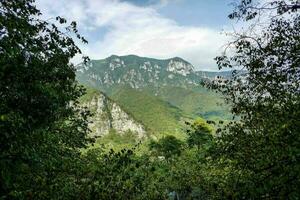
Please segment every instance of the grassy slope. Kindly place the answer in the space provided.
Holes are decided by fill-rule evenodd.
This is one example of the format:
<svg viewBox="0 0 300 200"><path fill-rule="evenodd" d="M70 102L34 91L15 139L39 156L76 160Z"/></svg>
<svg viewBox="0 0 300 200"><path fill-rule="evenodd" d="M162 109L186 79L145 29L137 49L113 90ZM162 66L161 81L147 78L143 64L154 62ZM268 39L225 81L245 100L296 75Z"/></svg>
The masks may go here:
<svg viewBox="0 0 300 200"><path fill-rule="evenodd" d="M188 114L191 118L199 117L203 117L203 118L212 120L217 119L230 119L230 115L229 113L228 106L224 104L224 102L221 97L221 96L200 86L196 87L192 87L188 89L184 88L168 86L160 88L158 92L152 91L151 88L145 89L151 93L156 93L159 98L165 101L169 102L173 105L181 109L184 113Z"/></svg>
<svg viewBox="0 0 300 200"><path fill-rule="evenodd" d="M137 121L143 124L147 129L148 135L151 137L161 138L164 135L171 134L175 136L180 139L184 139L185 137L184 131L182 130L183 124L182 118L183 114L179 109L153 96L148 93L135 90L128 87L121 87L113 90L107 98L111 101L115 102L126 112ZM118 134L112 129L109 134L101 137L95 142L94 146L105 145L106 149L112 148L115 150L119 150L123 148L133 148L140 142L133 134L129 132L122 135ZM90 87L86 87L86 94L80 98L80 102L84 103L85 102L91 100L94 96L99 94L100 91L96 89ZM139 151L147 151L147 141L145 141L139 146Z"/></svg>
<svg viewBox="0 0 300 200"><path fill-rule="evenodd" d="M146 92L138 91L127 87L123 87L116 90L111 94L111 98L113 99L124 108L132 115L136 118L142 121L148 129L149 132L155 135L163 134L168 133L182 137L182 127L181 122L183 114L181 110L174 106L153 96Z"/></svg>
<svg viewBox="0 0 300 200"><path fill-rule="evenodd" d="M90 101L92 98L100 93L100 91L96 89L90 87L84 86L86 90L86 94L81 97L80 97L79 101L82 103Z"/></svg>
<svg viewBox="0 0 300 200"><path fill-rule="evenodd" d="M138 121L145 125L150 136L154 136L158 138L164 135L169 134L174 135L180 139L184 139L185 135L183 129L183 120L190 118L195 118L199 116L203 116L207 119L214 119L229 118L229 114L227 113L226 106L219 106L216 104L221 102L220 96L201 87L186 89L178 87L161 87L159 91L155 97L155 94L150 88L140 91L126 87L117 87L111 90L109 95L111 100L116 102L120 107ZM125 147L134 147L137 143L129 133L122 136L113 132L112 133L99 139L96 145L105 144L108 148L121 149ZM87 94L81 98L81 101L87 101L100 91L91 88L87 88ZM144 141L141 149L145 150L146 143Z"/></svg>

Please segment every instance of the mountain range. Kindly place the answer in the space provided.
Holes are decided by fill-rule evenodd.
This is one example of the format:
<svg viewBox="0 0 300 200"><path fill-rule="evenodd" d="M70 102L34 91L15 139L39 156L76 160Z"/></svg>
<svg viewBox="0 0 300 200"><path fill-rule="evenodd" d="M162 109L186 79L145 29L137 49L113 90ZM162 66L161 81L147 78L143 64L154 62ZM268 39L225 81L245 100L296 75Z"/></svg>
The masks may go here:
<svg viewBox="0 0 300 200"><path fill-rule="evenodd" d="M97 60L92 60L85 64L82 63L77 66L77 80L88 88L88 92L86 96L82 98L85 106L86 105L94 111L93 123L91 125L94 134L99 135L108 133L113 130L121 134L129 130L136 132L139 137L143 135L151 135L172 134L183 138L184 126L184 122L200 117L211 120L228 120L232 117L229 113L229 106L225 104L222 96L201 86L201 81L206 80L213 80L219 77L230 78L231 72L218 72L196 71L193 65L181 58L177 57L162 60L152 58L140 57L135 55L121 56L113 55L105 59ZM110 102L105 107L104 102ZM122 129L121 126L128 127Z"/></svg>

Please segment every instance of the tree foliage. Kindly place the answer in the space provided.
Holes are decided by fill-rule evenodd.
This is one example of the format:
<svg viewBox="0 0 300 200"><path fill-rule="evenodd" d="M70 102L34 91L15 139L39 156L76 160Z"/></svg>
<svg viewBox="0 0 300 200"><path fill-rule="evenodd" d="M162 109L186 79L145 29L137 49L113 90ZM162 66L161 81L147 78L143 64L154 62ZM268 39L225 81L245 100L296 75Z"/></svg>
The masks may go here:
<svg viewBox="0 0 300 200"><path fill-rule="evenodd" d="M34 4L34 0L13 1L9 0L0 0L0 117L0 167L1 171L0 178L1 183L0 198L5 199L18 199L29 198L42 199L55 198L54 194L61 195L60 191L67 189L73 183L72 172L79 157L79 148L84 147L88 141L86 137L87 129L87 112L77 106L77 98L82 95L84 91L75 80L75 70L73 65L69 62L72 57L81 52L69 34L74 33L76 37L85 42L87 41L78 33L75 22L70 23L65 29L59 28L67 24L66 20L60 17L56 18L58 26L48 21L41 20L41 14Z"/></svg>
<svg viewBox="0 0 300 200"><path fill-rule="evenodd" d="M65 18L57 17L57 23L41 20L41 14L34 4L34 0L0 0L0 7L0 170L0 199L166 199L176 196L183 199L299 199L300 183L300 131L300 66L300 31L299 0L278 0L262 4L249 0L243 0L229 17L233 19L268 23L254 35L236 32L234 40L229 46L234 48L231 56L223 55L216 58L219 68L236 68L244 70L234 72L231 80L209 83L209 87L217 90L224 94L231 106L235 119L214 134L214 129L203 120L199 119L189 125L186 141L182 141L173 136L167 136L149 143L150 154L137 154L135 149L107 152L100 148L84 149L90 141L87 137L89 112L78 106L78 99L85 91L76 83L74 66L70 63L70 59L81 52L75 43L71 34L82 42L87 42L78 32L75 21L67 25ZM266 13L271 13L271 17L261 17Z"/></svg>
<svg viewBox="0 0 300 200"><path fill-rule="evenodd" d="M199 150L202 145L203 147L208 144L212 141L212 127L211 127L202 119L200 118L196 120L192 123L193 124L187 123L190 127L187 131L188 138L187 139L187 143L190 147L194 147L195 145Z"/></svg>
<svg viewBox="0 0 300 200"><path fill-rule="evenodd" d="M183 146L183 142L171 135L169 135L162 138L157 141L154 141L152 140L149 145L149 149L156 155L161 156L163 156L168 159L174 156L179 156L181 153Z"/></svg>
<svg viewBox="0 0 300 200"><path fill-rule="evenodd" d="M134 149L130 150L123 149L119 152L115 152L112 150L109 152L105 152L100 149L92 149L94 150L89 150L83 158L85 163L81 173L83 178L81 184L80 195L80 199L158 199L163 199L166 195L159 186L154 184L156 178L155 174L157 167L151 162L147 156L138 156L134 153Z"/></svg>
<svg viewBox="0 0 300 200"><path fill-rule="evenodd" d="M216 89L223 93L232 106L232 112L238 120L232 122L221 132L217 142L218 162L232 169L232 173L227 174L228 184L233 186L228 197L257 199L266 198L278 198L297 199L300 195L300 155L300 142L299 138L300 122L300 92L300 28L299 1L273 1L262 5L255 1L243 1L229 17L235 19L243 19L249 22L255 20L255 25L259 25L259 29L253 36L253 25L250 33L236 33L234 40L230 45L234 52L232 56L223 55L216 58L219 68L233 68L242 69L242 71L234 71L232 79L221 85L220 81L208 85L212 88ZM267 18L262 16L266 12L272 16ZM262 29L261 23L266 24Z"/></svg>

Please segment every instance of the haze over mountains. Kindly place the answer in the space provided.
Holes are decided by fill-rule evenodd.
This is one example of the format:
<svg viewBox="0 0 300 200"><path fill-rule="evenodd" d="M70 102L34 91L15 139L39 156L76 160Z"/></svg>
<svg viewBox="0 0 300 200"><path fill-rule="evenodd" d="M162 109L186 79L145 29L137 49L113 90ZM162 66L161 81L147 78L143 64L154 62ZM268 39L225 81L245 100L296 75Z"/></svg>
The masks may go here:
<svg viewBox="0 0 300 200"><path fill-rule="evenodd" d="M88 87L94 89L89 89L87 94L84 98L85 105L89 105L94 114L93 124L94 134L99 135L102 133L108 133L110 129L116 131L121 134L130 131L136 132L139 136L147 134L152 134L171 133L180 136L184 127L184 122L198 118L228 120L230 117L227 104L226 106L221 96L202 87L200 83L203 80L214 80L216 77L221 76L226 78L230 77L231 72L215 72L195 71L193 66L188 62L178 57L162 60L152 58L140 57L135 55L121 56L113 55L105 59L89 61L86 65L80 63L77 67L77 78L79 82ZM108 106L103 105L108 102L114 102L107 104L118 106L118 109ZM120 130L120 124L127 128ZM105 122L100 122L99 117Z"/></svg>

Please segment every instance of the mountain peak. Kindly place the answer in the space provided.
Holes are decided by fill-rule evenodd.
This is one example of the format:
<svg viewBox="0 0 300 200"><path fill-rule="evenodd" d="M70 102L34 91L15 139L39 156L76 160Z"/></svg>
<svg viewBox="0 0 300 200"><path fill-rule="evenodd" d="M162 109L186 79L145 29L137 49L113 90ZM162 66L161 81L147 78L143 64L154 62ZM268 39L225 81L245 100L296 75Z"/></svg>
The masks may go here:
<svg viewBox="0 0 300 200"><path fill-rule="evenodd" d="M106 59L113 58L117 58L138 59L150 60L163 61L169 61L173 60L174 61L183 62L189 64L190 64L189 62L180 57L176 56L171 58L163 59L159 59L147 57L137 55L133 54L123 55L121 56L113 54L112 55L106 58Z"/></svg>
<svg viewBox="0 0 300 200"><path fill-rule="evenodd" d="M83 65L79 66L77 79L88 80L89 84L100 86L103 88L109 87L115 85L129 85L133 88L141 88L149 86L172 85L178 86L187 85L197 85L199 82L199 77L195 74L193 66L188 62L181 58L177 57L166 59L158 59L136 56L138 55L128 55L122 56L112 55L104 60L92 60L85 66Z"/></svg>
<svg viewBox="0 0 300 200"><path fill-rule="evenodd" d="M120 56L113 54L112 55L106 58L107 59L121 58L120 57Z"/></svg>
<svg viewBox="0 0 300 200"><path fill-rule="evenodd" d="M187 61L180 57L172 57L174 58L170 58L169 60L173 60L178 61L185 62L189 63Z"/></svg>
<svg viewBox="0 0 300 200"><path fill-rule="evenodd" d="M179 57L175 57L170 59L168 60L170 60L168 64L167 69L168 71L173 72L177 74L182 74L180 75L186 76L194 72L194 68L190 63Z"/></svg>

